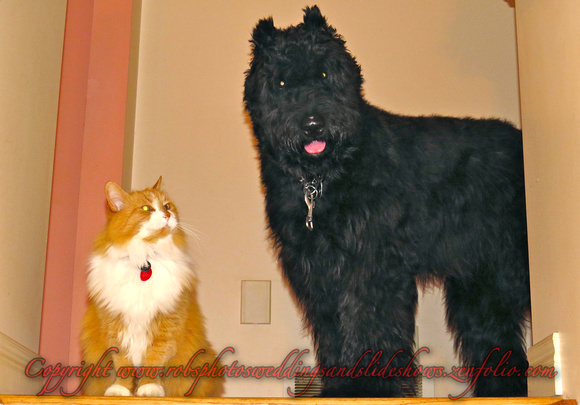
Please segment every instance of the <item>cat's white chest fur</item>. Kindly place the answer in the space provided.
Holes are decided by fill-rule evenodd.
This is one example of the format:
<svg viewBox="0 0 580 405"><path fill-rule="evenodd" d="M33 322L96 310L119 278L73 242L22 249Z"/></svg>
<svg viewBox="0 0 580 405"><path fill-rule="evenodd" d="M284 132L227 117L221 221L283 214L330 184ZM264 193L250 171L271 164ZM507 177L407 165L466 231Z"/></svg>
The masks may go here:
<svg viewBox="0 0 580 405"><path fill-rule="evenodd" d="M121 316L124 326L117 339L117 344L128 353L129 358L135 367L142 365L151 342L150 323L158 313L168 313L173 311L185 286L192 274L191 265L186 255L166 238L153 245L147 245L142 242L131 243L125 249L111 248L103 255L94 255L91 259L87 282L89 294L99 305L114 314ZM145 281L141 281L140 268L148 261L151 265L151 277Z"/></svg>

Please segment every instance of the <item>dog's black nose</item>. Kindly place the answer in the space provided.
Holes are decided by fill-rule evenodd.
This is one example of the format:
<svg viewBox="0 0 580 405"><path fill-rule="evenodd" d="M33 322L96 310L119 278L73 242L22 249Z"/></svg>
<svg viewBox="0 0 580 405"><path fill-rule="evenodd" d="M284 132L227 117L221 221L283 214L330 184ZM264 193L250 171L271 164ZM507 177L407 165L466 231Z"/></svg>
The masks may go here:
<svg viewBox="0 0 580 405"><path fill-rule="evenodd" d="M320 135L323 131L325 124L324 118L319 115L307 115L301 122L301 126L304 131L307 135L313 136Z"/></svg>

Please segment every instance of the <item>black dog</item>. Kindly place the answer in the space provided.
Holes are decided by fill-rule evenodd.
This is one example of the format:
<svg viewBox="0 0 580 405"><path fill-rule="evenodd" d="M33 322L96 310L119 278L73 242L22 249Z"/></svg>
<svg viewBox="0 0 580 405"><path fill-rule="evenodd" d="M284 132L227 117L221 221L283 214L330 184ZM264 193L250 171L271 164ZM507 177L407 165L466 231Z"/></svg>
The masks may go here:
<svg viewBox="0 0 580 405"><path fill-rule="evenodd" d="M367 104L361 93L362 79L359 65L345 47L345 42L315 7L305 9L304 23L284 29L276 29L271 18L259 21L253 32L253 58L246 77L244 101L252 122L259 153L270 229L285 275L302 308L315 342L325 396L402 396L405 385L413 388L413 348L418 285L438 280L445 289L448 325L455 335L455 345L465 365L470 366L475 396L527 396L525 372L527 364L523 339L525 319L530 304L521 133L510 124L497 120L482 120L441 117L411 117L392 114Z"/></svg>

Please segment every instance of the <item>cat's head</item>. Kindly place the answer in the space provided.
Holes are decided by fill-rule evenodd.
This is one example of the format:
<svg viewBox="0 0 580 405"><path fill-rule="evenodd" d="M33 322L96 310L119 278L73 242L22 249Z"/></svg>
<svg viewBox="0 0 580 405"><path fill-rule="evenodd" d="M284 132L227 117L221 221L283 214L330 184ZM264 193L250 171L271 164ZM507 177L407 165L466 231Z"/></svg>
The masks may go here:
<svg viewBox="0 0 580 405"><path fill-rule="evenodd" d="M129 193L125 192L120 186L113 182L107 182L105 189L109 211L107 227L107 234L109 241L116 245L123 245L136 239L148 243L154 243L164 238L171 237L182 239L183 235L180 229L177 209L168 196L160 189L162 177L160 177L153 187Z"/></svg>

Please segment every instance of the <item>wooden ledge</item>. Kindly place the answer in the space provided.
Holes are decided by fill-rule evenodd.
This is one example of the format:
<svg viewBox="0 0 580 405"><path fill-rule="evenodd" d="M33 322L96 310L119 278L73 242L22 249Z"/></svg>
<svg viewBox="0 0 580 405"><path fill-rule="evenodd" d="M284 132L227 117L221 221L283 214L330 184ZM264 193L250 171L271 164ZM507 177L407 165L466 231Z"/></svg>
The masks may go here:
<svg viewBox="0 0 580 405"><path fill-rule="evenodd" d="M30 396L0 395L0 404L9 405L43 404L62 405L108 405L112 404L125 405L132 405L140 403L155 405L170 405L189 404L212 405L295 405L414 405L436 405L456 403L460 402L464 405L493 405L497 404L508 405L577 405L576 400L568 400L557 397L500 398L465 398L457 400L451 400L447 398L397 398L375 399L321 398L305 398L301 399L281 398L154 398L128 397L99 397L77 396L72 397L50 396Z"/></svg>

